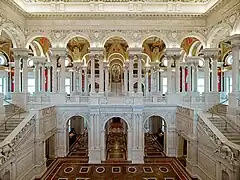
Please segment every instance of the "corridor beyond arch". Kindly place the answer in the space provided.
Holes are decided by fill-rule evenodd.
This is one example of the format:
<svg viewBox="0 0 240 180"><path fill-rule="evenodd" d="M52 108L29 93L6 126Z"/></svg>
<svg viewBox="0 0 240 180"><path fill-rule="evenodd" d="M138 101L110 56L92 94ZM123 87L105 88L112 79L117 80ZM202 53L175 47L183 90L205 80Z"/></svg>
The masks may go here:
<svg viewBox="0 0 240 180"><path fill-rule="evenodd" d="M165 119L158 115L152 115L145 120L143 125L145 133L144 143L145 145L145 157L150 157L154 155L154 157L160 157L165 156L166 153L167 155L167 125Z"/></svg>

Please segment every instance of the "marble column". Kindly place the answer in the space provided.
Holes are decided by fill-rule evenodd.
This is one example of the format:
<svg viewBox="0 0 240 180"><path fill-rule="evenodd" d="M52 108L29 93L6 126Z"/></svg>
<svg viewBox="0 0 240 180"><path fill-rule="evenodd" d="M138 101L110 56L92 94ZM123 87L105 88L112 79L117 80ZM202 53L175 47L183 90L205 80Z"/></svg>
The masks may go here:
<svg viewBox="0 0 240 180"><path fill-rule="evenodd" d="M60 62L61 66L60 73L60 91L61 93L65 93L65 82L66 74L65 59L65 55L61 55L63 56L60 56Z"/></svg>
<svg viewBox="0 0 240 180"><path fill-rule="evenodd" d="M214 92L218 92L218 69L217 64L218 60L218 56L216 55L217 56L213 56L212 59L212 91Z"/></svg>
<svg viewBox="0 0 240 180"><path fill-rule="evenodd" d="M77 72L78 68L76 67L77 66L73 67L73 76L72 80L73 78L72 82L73 86L73 91L74 93L78 92L77 87L77 80L78 82L77 76Z"/></svg>
<svg viewBox="0 0 240 180"><path fill-rule="evenodd" d="M125 62L124 67L124 91L125 95L127 95L128 89L128 64L129 63Z"/></svg>
<svg viewBox="0 0 240 180"><path fill-rule="evenodd" d="M14 91L15 93L19 93L20 91L20 66L21 56L19 54L15 54L18 52L14 52Z"/></svg>
<svg viewBox="0 0 240 180"><path fill-rule="evenodd" d="M46 63L47 71L47 91L50 92L51 92L51 68L52 66L50 62L48 62Z"/></svg>
<svg viewBox="0 0 240 180"><path fill-rule="evenodd" d="M34 71L35 75L35 93L38 93L39 91L39 68L40 70L39 66L39 62L36 60L34 60L35 70L34 68L35 73Z"/></svg>
<svg viewBox="0 0 240 180"><path fill-rule="evenodd" d="M129 62L129 93L133 93L133 69L134 59L134 55L129 55L129 59L130 57Z"/></svg>
<svg viewBox="0 0 240 180"><path fill-rule="evenodd" d="M210 85L209 81L210 83L210 74L209 59L210 59L209 56L204 56L205 65L204 70L204 93L208 93L210 90L209 85Z"/></svg>
<svg viewBox="0 0 240 180"><path fill-rule="evenodd" d="M140 54L136 57L138 57L138 88L137 92L140 93L142 92L142 82L141 84L142 76L142 57Z"/></svg>
<svg viewBox="0 0 240 180"><path fill-rule="evenodd" d="M167 67L167 90L168 94L170 92L172 92L172 78L171 80L172 76L171 66L172 62L172 57L170 56L167 57L168 62Z"/></svg>
<svg viewBox="0 0 240 180"><path fill-rule="evenodd" d="M149 78L149 67L146 68L145 81L145 87L146 95L145 93L146 96L149 95L149 80L148 82Z"/></svg>
<svg viewBox="0 0 240 180"><path fill-rule="evenodd" d="M151 87L150 92L155 92L154 83L154 71L152 65L150 69L151 77Z"/></svg>
<svg viewBox="0 0 240 180"><path fill-rule="evenodd" d="M85 66L83 67L84 75L84 92L86 96L88 92L88 78L87 67Z"/></svg>
<svg viewBox="0 0 240 180"><path fill-rule="evenodd" d="M182 70L182 92L185 92L185 64L187 63L183 63L181 64Z"/></svg>
<svg viewBox="0 0 240 180"><path fill-rule="evenodd" d="M108 94L109 80L109 72L108 68L110 68L107 66L109 65L105 66L105 86L106 90L105 91L107 97Z"/></svg>
<svg viewBox="0 0 240 180"><path fill-rule="evenodd" d="M160 87L160 83L159 80L160 78L159 73L161 72L157 71L156 72L156 92L159 92Z"/></svg>
<svg viewBox="0 0 240 180"><path fill-rule="evenodd" d="M195 63L194 66L194 92L198 92L198 63Z"/></svg>
<svg viewBox="0 0 240 180"><path fill-rule="evenodd" d="M57 59L56 55L52 55L54 56L51 56L52 68L52 92L56 93L58 88L57 87Z"/></svg>
<svg viewBox="0 0 240 180"><path fill-rule="evenodd" d="M79 90L78 90L80 93L81 96L83 91L82 88L83 90L82 83L82 67L80 64L79 69Z"/></svg>
<svg viewBox="0 0 240 180"><path fill-rule="evenodd" d="M27 64L28 60L28 55L26 52L26 55L22 57L23 63L22 80L23 78L23 91L24 93L28 93L28 62Z"/></svg>
<svg viewBox="0 0 240 180"><path fill-rule="evenodd" d="M40 64L41 68L41 81L40 79L41 85L41 92L45 92L45 62L41 62Z"/></svg>
<svg viewBox="0 0 240 180"><path fill-rule="evenodd" d="M239 62L240 56L239 58L240 46L240 42L236 43L232 40L231 42L233 42L232 45L232 54L233 58L232 69L232 92L239 92Z"/></svg>
<svg viewBox="0 0 240 180"><path fill-rule="evenodd" d="M103 60L104 56L105 55L101 54L99 56L99 72L100 70L99 74L100 72L99 77L100 81L99 88L99 93L102 93L103 95L104 91L104 64Z"/></svg>
<svg viewBox="0 0 240 180"><path fill-rule="evenodd" d="M176 83L176 92L179 93L180 91L180 54L179 56L175 56L176 64L174 65L176 65L175 69L177 70L175 72L176 76L175 74L176 79L175 77Z"/></svg>
<svg viewBox="0 0 240 180"><path fill-rule="evenodd" d="M91 93L95 93L95 54L90 54L91 68Z"/></svg>
<svg viewBox="0 0 240 180"><path fill-rule="evenodd" d="M191 78L192 70L192 62L187 62L188 75L187 76L187 92L192 92L192 76Z"/></svg>

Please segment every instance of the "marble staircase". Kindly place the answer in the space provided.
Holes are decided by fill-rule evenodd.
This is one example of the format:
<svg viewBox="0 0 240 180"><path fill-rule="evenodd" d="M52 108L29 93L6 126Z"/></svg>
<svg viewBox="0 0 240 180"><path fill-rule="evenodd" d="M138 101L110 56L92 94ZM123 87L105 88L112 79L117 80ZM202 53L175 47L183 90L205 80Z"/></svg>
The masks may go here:
<svg viewBox="0 0 240 180"><path fill-rule="evenodd" d="M10 105L5 105L5 118L0 121L0 142L1 142L17 127L28 114L21 108L13 104L8 104Z"/></svg>
<svg viewBox="0 0 240 180"><path fill-rule="evenodd" d="M240 145L240 132L229 123L227 122L226 124L226 121L228 121L227 118L218 116L214 116L208 119L212 122L212 123L226 138L233 143Z"/></svg>

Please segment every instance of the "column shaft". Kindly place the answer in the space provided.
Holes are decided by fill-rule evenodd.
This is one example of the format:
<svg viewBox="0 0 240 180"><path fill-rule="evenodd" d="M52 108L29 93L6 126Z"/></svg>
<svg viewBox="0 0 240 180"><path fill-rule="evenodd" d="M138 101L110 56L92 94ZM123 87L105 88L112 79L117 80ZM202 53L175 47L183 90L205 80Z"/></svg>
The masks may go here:
<svg viewBox="0 0 240 180"><path fill-rule="evenodd" d="M213 61L212 66L213 64L212 69L212 88L213 86L212 91L214 92L218 92L218 75L217 62L217 58L214 58Z"/></svg>
<svg viewBox="0 0 240 180"><path fill-rule="evenodd" d="M81 96L82 90L82 67L80 67L79 70L79 90Z"/></svg>
<svg viewBox="0 0 240 180"><path fill-rule="evenodd" d="M239 90L239 56L240 46L236 45L233 45L232 50L233 59L232 70L232 92L238 92Z"/></svg>
<svg viewBox="0 0 240 180"><path fill-rule="evenodd" d="M39 63L35 63L35 93L38 92L39 92Z"/></svg>
<svg viewBox="0 0 240 180"><path fill-rule="evenodd" d="M61 93L65 93L65 69L66 71L65 64L65 56L60 56L61 67L60 76L60 91Z"/></svg>
<svg viewBox="0 0 240 180"><path fill-rule="evenodd" d="M175 77L176 81L176 92L180 92L180 60L178 59L176 59L176 79Z"/></svg>
<svg viewBox="0 0 240 180"><path fill-rule="evenodd" d="M20 56L14 56L14 64L15 62L14 66L15 64L14 69L14 92L18 93L19 91L20 93Z"/></svg>
<svg viewBox="0 0 240 180"><path fill-rule="evenodd" d="M45 68L44 64L41 64L41 91L44 92L45 92Z"/></svg>
<svg viewBox="0 0 240 180"><path fill-rule="evenodd" d="M142 76L142 60L140 55L138 55L138 92L142 92L142 86L141 82Z"/></svg>
<svg viewBox="0 0 240 180"><path fill-rule="evenodd" d="M47 72L48 77L47 75L48 79L47 81L48 83L48 87L47 85L48 89L48 92L51 92L51 66L49 66L48 69L48 74Z"/></svg>
<svg viewBox="0 0 240 180"><path fill-rule="evenodd" d="M124 89L125 95L127 95L128 89L128 76L127 78L128 74L128 70L127 67L124 67Z"/></svg>
<svg viewBox="0 0 240 180"><path fill-rule="evenodd" d="M106 95L108 95L108 91L109 81L109 75L108 68L106 68L105 71L105 85L106 91L105 89Z"/></svg>
<svg viewBox="0 0 240 180"><path fill-rule="evenodd" d="M196 64L194 67L194 92L198 92L198 67Z"/></svg>
<svg viewBox="0 0 240 180"><path fill-rule="evenodd" d="M185 92L185 65L183 65L182 68L182 92Z"/></svg>
<svg viewBox="0 0 240 180"><path fill-rule="evenodd" d="M129 92L133 92L133 68L134 58L132 55L129 63Z"/></svg>
<svg viewBox="0 0 240 180"><path fill-rule="evenodd" d="M99 64L100 72L100 76L99 74L100 81L99 88L99 92L103 92L104 90L104 73L103 64L103 60L101 57L99 61L100 65Z"/></svg>
<svg viewBox="0 0 240 180"><path fill-rule="evenodd" d="M23 70L22 74L23 84L23 91L24 93L28 93L28 72L27 59L28 61L27 57L23 57Z"/></svg>
<svg viewBox="0 0 240 180"><path fill-rule="evenodd" d="M168 57L167 73L167 92L172 92L172 83L171 78L172 78L171 63L171 59L170 58L172 57Z"/></svg>
<svg viewBox="0 0 240 180"><path fill-rule="evenodd" d="M91 65L91 93L95 93L95 59L94 55L90 55Z"/></svg>
<svg viewBox="0 0 240 180"><path fill-rule="evenodd" d="M145 80L145 88L146 94L144 95L148 95L149 93L149 84L148 80L149 78L148 73L149 69L146 69Z"/></svg>
<svg viewBox="0 0 240 180"><path fill-rule="evenodd" d="M210 89L209 88L210 75L209 62L209 57L204 57L205 62L204 75L204 92L207 93L208 93Z"/></svg>

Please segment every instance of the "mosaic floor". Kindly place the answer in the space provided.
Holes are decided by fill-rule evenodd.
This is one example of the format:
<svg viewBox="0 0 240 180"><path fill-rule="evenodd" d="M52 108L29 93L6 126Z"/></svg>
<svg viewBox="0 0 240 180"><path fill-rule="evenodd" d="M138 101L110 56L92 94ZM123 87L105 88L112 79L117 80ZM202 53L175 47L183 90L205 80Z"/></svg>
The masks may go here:
<svg viewBox="0 0 240 180"><path fill-rule="evenodd" d="M73 158L59 158L54 164L48 171L48 175L42 178L42 180L102 180L184 180L191 179L177 162L174 158L162 158L161 162L157 164L97 164L92 164L80 163L79 164L80 160Z"/></svg>

